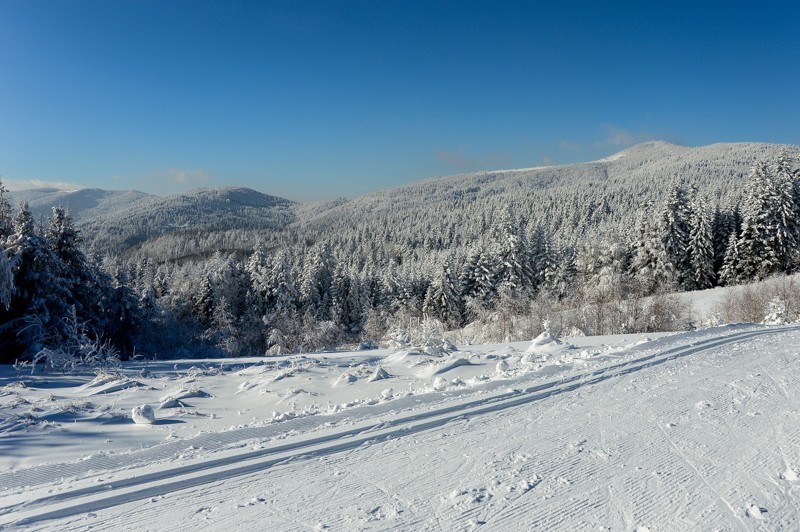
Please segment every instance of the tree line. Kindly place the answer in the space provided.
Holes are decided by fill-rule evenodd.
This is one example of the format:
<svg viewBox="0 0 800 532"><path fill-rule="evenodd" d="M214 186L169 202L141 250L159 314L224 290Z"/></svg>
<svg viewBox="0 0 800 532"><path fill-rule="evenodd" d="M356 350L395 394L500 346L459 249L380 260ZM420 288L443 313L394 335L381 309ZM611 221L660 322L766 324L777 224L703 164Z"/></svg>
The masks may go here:
<svg viewBox="0 0 800 532"><path fill-rule="evenodd" d="M512 207L490 214L480 213L483 236L479 241L462 241L458 247L407 260L402 247L395 254L389 245L377 257L355 246L346 249L327 240L313 243L284 237L284 245L275 246L274 234L254 244L252 253L216 253L206 260L156 262L146 258L124 260L83 251L80 235L67 211L56 207L46 224L35 224L25 203L14 212L0 184L0 283L0 344L5 362L35 358L43 349L75 344L76 337L108 346L125 357L137 353L149 356L212 356L270 354L308 351L386 339L398 327L412 320L435 319L447 330L458 330L474 322L501 321L540 309L567 309L584 314L575 324L585 333L630 332L657 327L651 319L597 317L604 300L613 300L635 310L632 301L677 290L692 290L742 283L780 273L795 272L800 261L800 176L796 161L783 154L775 162L759 162L750 173L740 201L732 206L713 205L690 184L678 183L660 204L649 201L630 211L627 230L558 243L545 220L518 219ZM419 234L420 241L459 241L452 226L448 235ZM381 234L392 228L376 228Z"/></svg>

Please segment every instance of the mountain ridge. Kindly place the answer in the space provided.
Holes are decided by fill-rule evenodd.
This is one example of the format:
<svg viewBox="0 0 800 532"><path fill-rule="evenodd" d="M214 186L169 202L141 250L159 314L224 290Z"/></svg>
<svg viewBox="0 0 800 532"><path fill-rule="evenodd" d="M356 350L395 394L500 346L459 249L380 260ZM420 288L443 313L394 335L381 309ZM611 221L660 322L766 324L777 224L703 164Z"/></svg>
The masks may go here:
<svg viewBox="0 0 800 532"><path fill-rule="evenodd" d="M530 232L538 225L544 226L560 241L573 242L588 235L629 231L631 210L646 201L658 202L678 183L694 184L705 198L726 208L736 203L748 171L760 159L774 160L780 152L799 153L796 146L762 143L719 143L692 148L657 140L630 146L605 159L565 165L474 172L433 177L347 199L300 203L245 187L202 188L170 196L155 196L136 191L109 191L96 188L70 192L30 191L31 209L44 216L47 203L56 199L79 208L73 214L89 245L121 255L162 253L165 237L183 239L180 253L167 254L172 257L192 252L191 247L251 250L256 240L269 242L268 247L280 247L290 233L292 240L339 242L348 239L351 233L368 234L414 251L482 241L496 210L508 207L518 216L522 229ZM455 226L459 242L427 243L439 229L452 233ZM418 237L398 236L399 229L408 227ZM16 199L25 198L25 191L8 194Z"/></svg>

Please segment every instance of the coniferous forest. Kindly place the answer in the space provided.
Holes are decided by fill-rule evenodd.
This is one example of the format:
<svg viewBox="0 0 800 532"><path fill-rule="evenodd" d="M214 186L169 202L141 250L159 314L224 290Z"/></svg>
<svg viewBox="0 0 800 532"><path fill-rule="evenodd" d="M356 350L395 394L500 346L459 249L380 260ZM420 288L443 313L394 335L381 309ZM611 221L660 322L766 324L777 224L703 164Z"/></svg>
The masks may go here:
<svg viewBox="0 0 800 532"><path fill-rule="evenodd" d="M460 342L529 339L547 324L563 334L604 334L686 329L695 325L669 297L669 293L733 285L797 271L800 260L800 174L797 157L784 154L755 162L741 187L732 181L712 186L694 179L671 175L665 193L641 193L651 185L640 183L621 201L617 190L593 193L592 183L575 186L576 193L538 191L531 197L545 215L533 216L528 205L489 193L480 200L473 197L478 186L446 191L444 200L434 181L417 187L415 193L440 198L423 218L400 204L395 212L374 215L365 222L358 212L334 217L341 204L332 201L321 216L309 215L305 224L291 223L291 202L269 197L261 207L274 209L246 227L231 226L204 239L203 225L215 212L201 212L192 220L165 220L161 232L129 222L139 233L122 235L138 252L109 244L109 232L87 241L67 208L57 207L37 221L27 203L13 205L8 192L0 185L0 291L0 362L48 360L95 363L132 357L237 356L306 352L348 345L407 344L441 340L446 334ZM360 205L365 217L373 209L365 199ZM321 206L299 206L308 212Z"/></svg>

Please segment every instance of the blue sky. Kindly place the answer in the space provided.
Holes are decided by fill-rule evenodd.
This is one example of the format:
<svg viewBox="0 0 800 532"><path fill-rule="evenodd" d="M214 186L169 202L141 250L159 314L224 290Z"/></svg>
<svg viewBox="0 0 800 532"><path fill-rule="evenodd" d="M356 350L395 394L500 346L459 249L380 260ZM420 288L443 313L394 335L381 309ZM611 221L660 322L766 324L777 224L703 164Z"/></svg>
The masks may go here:
<svg viewBox="0 0 800 532"><path fill-rule="evenodd" d="M164 195L202 186L244 186L301 201L357 195L432 176L480 170L593 160L643 140L660 139L687 145L748 141L800 144L800 11L795 2L616 2L326 1L232 2L210 1L80 1L1 0L0 5L0 177L12 189L40 184L141 190Z"/></svg>

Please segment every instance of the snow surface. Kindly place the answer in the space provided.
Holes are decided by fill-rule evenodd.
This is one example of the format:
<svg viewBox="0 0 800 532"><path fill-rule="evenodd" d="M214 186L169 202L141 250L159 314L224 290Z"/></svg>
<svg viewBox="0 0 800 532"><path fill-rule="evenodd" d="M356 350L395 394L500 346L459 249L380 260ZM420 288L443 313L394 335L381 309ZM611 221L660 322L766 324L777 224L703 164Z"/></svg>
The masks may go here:
<svg viewBox="0 0 800 532"><path fill-rule="evenodd" d="M562 338L543 336L531 342L460 347L448 355L434 356L414 351L380 350L253 359L134 362L108 374L20 374L7 365L0 368L0 527L56 530L97 529L241 529L251 522L266 530L443 529L515 529L712 530L797 529L800 518L797 501L800 466L799 327L740 325L676 334ZM154 424L134 424L132 410L147 405L154 409Z"/></svg>

